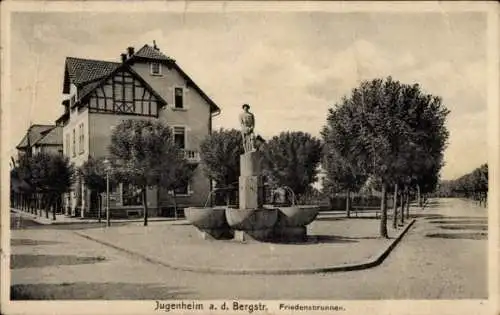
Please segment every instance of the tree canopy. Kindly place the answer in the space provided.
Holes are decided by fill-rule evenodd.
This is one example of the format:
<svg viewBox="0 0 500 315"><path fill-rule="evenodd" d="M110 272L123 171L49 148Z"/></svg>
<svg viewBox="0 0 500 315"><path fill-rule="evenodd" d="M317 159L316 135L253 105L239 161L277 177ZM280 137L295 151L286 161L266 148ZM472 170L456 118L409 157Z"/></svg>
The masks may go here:
<svg viewBox="0 0 500 315"><path fill-rule="evenodd" d="M327 180L336 184L341 188L356 186L359 176L373 176L382 182L381 227L381 236L387 237L386 221L387 217L386 199L388 186L397 184L408 185L430 184L435 183L442 165L442 155L448 139L448 132L445 126L446 118L449 112L442 103L441 98L424 93L418 84L411 85L403 84L389 77L385 79L376 79L369 81L364 81L354 89L349 97L345 97L333 108L328 109L327 123L322 132L326 148L326 158L337 159L337 167L328 167L335 162L327 163Z"/></svg>
<svg viewBox="0 0 500 315"><path fill-rule="evenodd" d="M183 151L175 144L172 129L158 121L140 120L125 120L114 129L111 138L111 143L109 147L111 158L113 174L117 181L122 182L130 183L141 189L143 198L144 214L144 225L147 225L148 212L147 205L147 196L146 191L147 187L162 186L160 187L171 188L179 175L180 170L185 169L185 164Z"/></svg>
<svg viewBox="0 0 500 315"><path fill-rule="evenodd" d="M235 129L222 129L212 132L209 136L204 139L200 146L200 154L204 170L209 179L214 180L219 187L226 187L234 184L238 182L240 171L240 155L244 153L241 133Z"/></svg>
<svg viewBox="0 0 500 315"><path fill-rule="evenodd" d="M263 171L269 181L276 186L287 186L291 188L295 194L299 197L310 189L310 184L314 182L317 176L319 163L321 159L322 147L321 141L307 133L301 132L283 132L279 135L272 138L263 147Z"/></svg>

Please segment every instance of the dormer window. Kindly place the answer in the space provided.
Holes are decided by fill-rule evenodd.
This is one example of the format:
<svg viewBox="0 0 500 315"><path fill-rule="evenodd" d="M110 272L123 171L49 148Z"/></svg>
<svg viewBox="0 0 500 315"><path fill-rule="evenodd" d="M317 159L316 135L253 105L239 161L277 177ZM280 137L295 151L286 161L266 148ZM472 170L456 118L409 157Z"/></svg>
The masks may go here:
<svg viewBox="0 0 500 315"><path fill-rule="evenodd" d="M151 70L151 75L161 75L161 64L159 63L153 62L152 64L151 62L151 67L150 72Z"/></svg>

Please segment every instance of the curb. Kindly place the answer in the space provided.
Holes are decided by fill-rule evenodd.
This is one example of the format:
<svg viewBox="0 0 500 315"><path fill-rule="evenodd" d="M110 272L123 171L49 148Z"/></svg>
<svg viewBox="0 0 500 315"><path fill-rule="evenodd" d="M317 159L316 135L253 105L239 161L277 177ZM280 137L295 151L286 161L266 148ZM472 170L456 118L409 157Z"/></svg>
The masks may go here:
<svg viewBox="0 0 500 315"><path fill-rule="evenodd" d="M176 270L203 273L234 275L286 275L303 274L326 273L341 272L354 271L372 268L377 266L382 263L410 229L417 220L413 219L398 236L394 241L389 244L376 258L366 262L346 265L339 265L327 267L292 269L277 269L273 270L257 269L243 269L239 270L235 269L227 269L170 264L118 246L77 232L72 232L79 236L126 253L130 255L152 263L157 264Z"/></svg>
<svg viewBox="0 0 500 315"><path fill-rule="evenodd" d="M18 214L23 217L31 220L39 224L44 225L62 225L85 224L99 224L98 219L89 219L85 218L83 219L77 218L73 218L74 221L59 221L45 218L29 213L13 208L11 208L11 212ZM184 219L180 219L176 220L168 218L162 219L155 219L154 217L147 220L150 222L162 222L183 223L188 222ZM111 223L136 223L143 222L143 218L139 219L119 219L111 220ZM107 219L102 218L101 224L105 224Z"/></svg>

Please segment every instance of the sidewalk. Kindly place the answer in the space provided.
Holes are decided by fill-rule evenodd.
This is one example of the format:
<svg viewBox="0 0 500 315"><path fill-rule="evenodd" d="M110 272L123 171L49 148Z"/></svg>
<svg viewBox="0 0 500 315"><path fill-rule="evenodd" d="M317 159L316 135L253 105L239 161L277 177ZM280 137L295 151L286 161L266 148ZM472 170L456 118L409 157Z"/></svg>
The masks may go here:
<svg viewBox="0 0 500 315"><path fill-rule="evenodd" d="M231 240L202 240L196 227L186 223L179 222L149 226L129 225L107 229L103 228L74 232L83 237L114 248L156 264L179 270L209 273L228 274L294 274L343 271L366 269L380 264L387 256L413 224L414 220L406 222L405 226L394 230L388 223L389 239L379 238L379 220L370 218L356 219L347 219L334 216L321 216L308 227L309 240L302 243L241 243Z"/></svg>
<svg viewBox="0 0 500 315"><path fill-rule="evenodd" d="M17 209L11 207L11 211L21 216L29 219L39 224L47 225L60 224L83 224L98 223L98 218L91 218L69 217L63 214L56 214L56 221L52 220L53 213L49 213L49 218L47 219L44 211L44 216L40 216ZM147 221L154 222L170 221L175 222L185 222L185 219L180 219L161 217L149 217ZM128 222L143 222L143 218L135 218L133 219L111 219L111 222L127 223ZM101 223L106 221L106 217L101 218Z"/></svg>

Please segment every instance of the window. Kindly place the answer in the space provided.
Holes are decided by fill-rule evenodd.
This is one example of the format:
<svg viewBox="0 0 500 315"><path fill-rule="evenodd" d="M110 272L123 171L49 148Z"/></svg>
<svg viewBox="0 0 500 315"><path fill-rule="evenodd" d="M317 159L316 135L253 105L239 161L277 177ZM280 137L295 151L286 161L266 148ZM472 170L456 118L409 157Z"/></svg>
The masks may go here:
<svg viewBox="0 0 500 315"><path fill-rule="evenodd" d="M83 154L85 150L84 143L84 127L83 123L79 125L79 154Z"/></svg>
<svg viewBox="0 0 500 315"><path fill-rule="evenodd" d="M178 195L186 195L190 194L190 189L189 184L184 184L181 186L176 188L175 190L175 194Z"/></svg>
<svg viewBox="0 0 500 315"><path fill-rule="evenodd" d="M161 75L161 64L159 63L151 63L151 74L154 75Z"/></svg>
<svg viewBox="0 0 500 315"><path fill-rule="evenodd" d="M183 100L184 92L183 88L179 87L175 87L177 88L174 88L174 104L175 108L184 108Z"/></svg>
<svg viewBox="0 0 500 315"><path fill-rule="evenodd" d="M193 192L191 188L191 183L190 185L189 179L188 181L180 182L176 183L178 184L176 188L174 190L169 192L169 194L173 194L174 193L177 195L191 195Z"/></svg>
<svg viewBox="0 0 500 315"><path fill-rule="evenodd" d="M72 132L73 139L72 148L72 156L75 157L76 155L76 136L75 129L73 129Z"/></svg>
<svg viewBox="0 0 500 315"><path fill-rule="evenodd" d="M184 127L179 126L173 128L174 134L174 141L180 149L185 149L186 145L186 128Z"/></svg>
<svg viewBox="0 0 500 315"><path fill-rule="evenodd" d="M142 205L142 193L140 189L133 185L128 183L124 183L122 186L122 195L123 205L126 206L133 206Z"/></svg>

